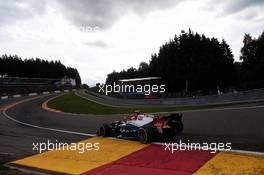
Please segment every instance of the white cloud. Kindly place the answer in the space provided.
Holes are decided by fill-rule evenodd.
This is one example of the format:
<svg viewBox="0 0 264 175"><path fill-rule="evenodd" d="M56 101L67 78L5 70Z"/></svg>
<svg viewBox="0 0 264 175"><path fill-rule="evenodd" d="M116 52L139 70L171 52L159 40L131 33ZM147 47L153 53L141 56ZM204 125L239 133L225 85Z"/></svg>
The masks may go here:
<svg viewBox="0 0 264 175"><path fill-rule="evenodd" d="M96 81L103 82L107 74L114 70L118 71L128 68L132 66L137 67L140 62L144 61L148 62L151 54L157 52L160 46L182 30L188 30L188 28L211 37L216 37L220 40L224 38L230 45L234 53L236 60L238 60L240 47L241 47L244 33L250 33L254 36L258 35L263 31L264 15L261 13L264 8L257 6L252 6L247 8L243 8L239 11L222 15L226 8L226 4L216 4L212 7L212 0L199 0L195 1L185 1L174 6L169 6L166 4L160 9L155 5L149 9L147 13L141 13L146 6L138 11L134 9L127 13L122 14L118 19L109 17L105 25L111 25L106 29L100 28L94 31L87 30L83 30L83 27L94 27L94 25L90 26L83 26L72 23L73 18L68 18L61 10L57 8L59 4L50 2L46 4L45 11L36 14L26 20L17 20L0 27L0 54L17 54L23 58L34 57L38 57L46 59L59 59L68 66L76 67L79 71L83 81L90 84L95 84ZM131 5L135 7L138 5ZM78 18L82 17L78 15Z"/></svg>

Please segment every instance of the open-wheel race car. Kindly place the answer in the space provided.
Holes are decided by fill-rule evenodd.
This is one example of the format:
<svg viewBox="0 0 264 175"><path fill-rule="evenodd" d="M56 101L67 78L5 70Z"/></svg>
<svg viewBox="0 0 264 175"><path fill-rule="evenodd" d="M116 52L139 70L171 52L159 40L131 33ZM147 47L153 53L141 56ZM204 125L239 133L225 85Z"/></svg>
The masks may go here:
<svg viewBox="0 0 264 175"><path fill-rule="evenodd" d="M114 122L110 124L103 124L99 129L97 133L98 136L107 137L114 137L128 139L136 139L145 144L154 141L159 138L163 138L177 135L183 131L184 127L182 120L182 113L173 113L169 115L163 116L156 116L149 114L142 114L136 111L135 114L131 116L127 116L122 120Z"/></svg>

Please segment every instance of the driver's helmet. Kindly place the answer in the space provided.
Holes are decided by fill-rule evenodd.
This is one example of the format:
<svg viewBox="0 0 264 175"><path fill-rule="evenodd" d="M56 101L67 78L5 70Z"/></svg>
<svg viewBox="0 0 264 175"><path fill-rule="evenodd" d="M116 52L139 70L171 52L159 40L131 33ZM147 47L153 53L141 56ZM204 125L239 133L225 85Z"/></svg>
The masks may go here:
<svg viewBox="0 0 264 175"><path fill-rule="evenodd" d="M137 120L143 120L143 119L145 115L141 115L143 114L137 116Z"/></svg>
<svg viewBox="0 0 264 175"><path fill-rule="evenodd" d="M136 115L139 115L141 113L139 112L141 111L138 110L134 111L135 116Z"/></svg>

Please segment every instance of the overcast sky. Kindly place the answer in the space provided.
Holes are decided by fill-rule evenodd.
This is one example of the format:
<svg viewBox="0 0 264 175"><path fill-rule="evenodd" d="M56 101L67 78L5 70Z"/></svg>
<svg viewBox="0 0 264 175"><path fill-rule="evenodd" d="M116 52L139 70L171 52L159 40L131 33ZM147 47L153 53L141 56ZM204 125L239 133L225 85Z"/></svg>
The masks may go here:
<svg viewBox="0 0 264 175"><path fill-rule="evenodd" d="M236 60L239 60L240 51L244 34L249 33L255 37L261 34L264 29L264 0L161 0L37 0L0 0L0 54L16 54L23 58L37 57L50 60L59 59L67 66L76 67L79 71L83 82L93 85L96 82L104 82L107 74L114 70L119 71L131 67L137 67L141 61L148 62L152 53L157 53L160 46L182 30L188 30L189 27L195 32L202 33L210 37L215 37L220 40L224 38L231 47Z"/></svg>

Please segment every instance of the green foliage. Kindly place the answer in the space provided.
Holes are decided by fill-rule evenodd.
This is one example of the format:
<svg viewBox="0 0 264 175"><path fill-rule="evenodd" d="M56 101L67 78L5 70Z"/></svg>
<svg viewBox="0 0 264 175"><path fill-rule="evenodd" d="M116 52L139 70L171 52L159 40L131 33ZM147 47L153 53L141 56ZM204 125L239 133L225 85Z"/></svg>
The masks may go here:
<svg viewBox="0 0 264 175"><path fill-rule="evenodd" d="M126 79L138 77L138 70L132 67L126 70L122 70L121 72L117 72L113 71L113 72L107 75L106 83L109 84L114 83L112 82L116 82L121 79Z"/></svg>
<svg viewBox="0 0 264 175"><path fill-rule="evenodd" d="M190 91L205 90L229 87L229 86L234 85L236 77L233 55L229 46L224 39L220 42L215 38L209 38L204 35L201 35L190 30L187 32L182 31L182 32L179 36L175 35L175 37L160 47L158 54L152 54L149 64L145 63L141 63L137 71L131 67L128 71L115 72L115 71L108 75L106 82L111 83L120 79L129 78L134 78L152 76L158 76L162 77L163 82L166 86L166 90L170 92L175 92L187 90Z"/></svg>
<svg viewBox="0 0 264 175"><path fill-rule="evenodd" d="M90 87L86 84L82 84L81 88L82 87L84 89L90 89Z"/></svg>
<svg viewBox="0 0 264 175"><path fill-rule="evenodd" d="M264 70L264 32L257 38L252 38L249 34L245 34L244 39L243 41L244 45L241 50L241 55L240 59L243 61L241 70L242 74L241 79L242 77L242 81L248 81L246 82L263 80Z"/></svg>
<svg viewBox="0 0 264 175"><path fill-rule="evenodd" d="M81 114L99 114L97 115L104 114L129 114L134 113L135 110L139 110L144 113L144 112L148 112L152 113L157 112L168 112L182 110L204 109L211 108L219 107L232 106L246 104L251 104L250 102L232 103L217 104L203 105L179 105L171 107L142 107L138 108L130 107L111 107L99 104L96 103L80 97L71 92L66 94L62 96L60 96L48 102L48 106L51 108L63 111L64 112L76 113Z"/></svg>
<svg viewBox="0 0 264 175"><path fill-rule="evenodd" d="M65 76L67 76L76 80L76 84L79 85L81 84L81 79L80 77L77 69L69 67L65 67L60 61L51 61L43 60L38 58L32 59L34 58L22 60L21 58L16 55L2 55L0 58L0 76L20 77L35 78L62 78Z"/></svg>

